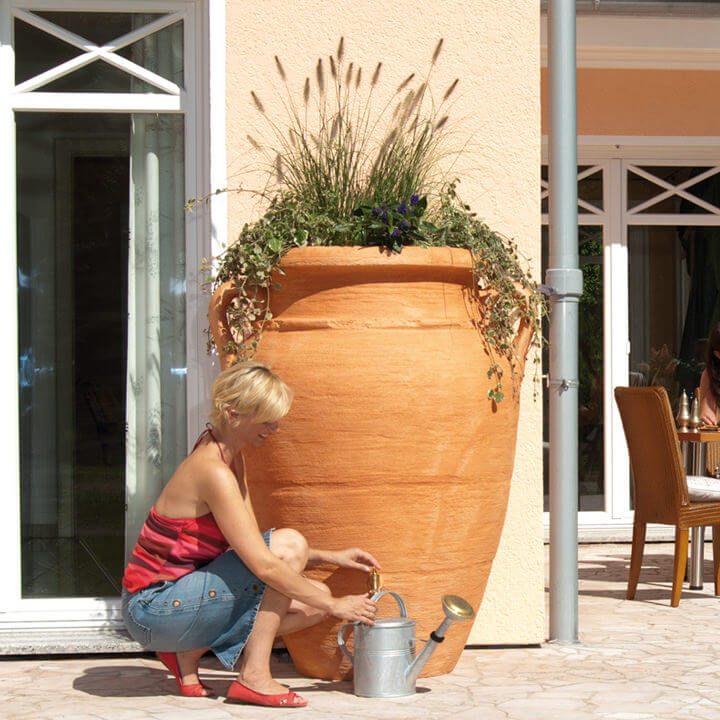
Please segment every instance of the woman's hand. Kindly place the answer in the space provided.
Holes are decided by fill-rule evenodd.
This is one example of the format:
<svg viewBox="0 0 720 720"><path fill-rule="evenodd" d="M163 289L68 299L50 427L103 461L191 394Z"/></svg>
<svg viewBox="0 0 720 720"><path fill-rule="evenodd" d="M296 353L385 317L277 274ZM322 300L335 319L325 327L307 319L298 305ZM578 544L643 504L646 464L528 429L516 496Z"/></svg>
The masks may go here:
<svg viewBox="0 0 720 720"><path fill-rule="evenodd" d="M377 608L377 603L373 601L366 595L348 595L337 598L334 598L333 608L331 614L335 617L342 620L354 622L358 621L367 625L373 625L376 616Z"/></svg>
<svg viewBox="0 0 720 720"><path fill-rule="evenodd" d="M373 567L379 570L380 568L379 564L371 554L359 548L354 547L336 551L330 553L332 561L337 567L360 570L366 572L370 572Z"/></svg>

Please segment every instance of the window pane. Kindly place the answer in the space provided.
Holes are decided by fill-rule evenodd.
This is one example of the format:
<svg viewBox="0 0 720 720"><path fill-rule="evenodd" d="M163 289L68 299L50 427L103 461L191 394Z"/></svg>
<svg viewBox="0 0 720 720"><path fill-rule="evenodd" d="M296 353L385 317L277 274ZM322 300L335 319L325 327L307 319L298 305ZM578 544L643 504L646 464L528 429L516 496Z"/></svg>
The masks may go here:
<svg viewBox="0 0 720 720"><path fill-rule="evenodd" d="M178 22L130 45L117 50L117 54L169 80L182 87L184 82L183 71L183 22Z"/></svg>
<svg viewBox="0 0 720 720"><path fill-rule="evenodd" d="M674 406L681 388L692 394L699 383L708 331L716 317L716 299L718 290L715 283L714 270L718 228L635 227L628 228L630 355L630 385L660 385L665 387Z"/></svg>
<svg viewBox="0 0 720 720"><path fill-rule="evenodd" d="M91 92L142 93L163 92L156 87L134 77L121 70L102 61L98 60L69 74L38 88L45 92Z"/></svg>
<svg viewBox="0 0 720 720"><path fill-rule="evenodd" d="M601 168L589 175L578 180L577 191L578 195L578 199L588 203L598 210L603 210L603 172ZM541 212L546 215L549 211L549 200L547 194L543 199L541 196ZM547 183L549 179L549 169L548 165L541 165L541 180ZM592 213L594 210L578 203L578 213ZM591 168L593 166L578 166L578 175ZM545 186L541 184L541 190L545 191Z"/></svg>
<svg viewBox="0 0 720 720"><path fill-rule="evenodd" d="M601 168L595 172L583 178L578 181L578 198L587 202L600 210L603 210L603 173ZM588 209L579 205L579 212L588 212ZM579 173L587 168L581 167Z"/></svg>
<svg viewBox="0 0 720 720"><path fill-rule="evenodd" d="M126 543L126 504L135 507L147 481L126 440L133 439L133 452L150 456L159 474L166 475L185 452L184 230L182 173L182 116L18 113L16 117L18 186L19 390L22 539L22 592L24 597L118 596ZM155 344L143 344L130 331L131 323L138 324L137 301L131 306L129 290L141 283L148 293L142 302L157 308L156 316L141 319L152 331ZM143 404L145 367L157 368L155 406ZM152 277L141 277L136 265L152 253L160 268ZM141 177L136 171L149 153L156 158L156 170ZM158 149L162 142L180 148L171 166ZM145 216L141 222L139 198L155 197ZM152 453L146 438L147 417L154 417ZM137 125L147 117L142 138L138 138ZM181 180L175 185L166 179L168 171Z"/></svg>
<svg viewBox="0 0 720 720"><path fill-rule="evenodd" d="M33 77L73 58L80 54L80 50L47 33L16 19L14 29L15 71L15 83L19 84Z"/></svg>
<svg viewBox="0 0 720 720"><path fill-rule="evenodd" d="M628 209L632 210L646 203L648 204L637 213L688 214L706 214L713 211L692 201L696 198L715 207L720 210L720 175L714 174L698 182L692 182L694 178L708 171L710 167L649 166L640 168L642 172L647 173L650 177L643 177L630 169L627 176L628 188ZM691 198L679 196L674 190L679 186L689 182L690 184L682 190ZM669 188L657 183L664 182ZM657 202L652 201L660 196Z"/></svg>
<svg viewBox="0 0 720 720"><path fill-rule="evenodd" d="M37 15L94 43L101 46L109 43L134 29L162 16L162 14L96 12L36 11L32 14Z"/></svg>
<svg viewBox="0 0 720 720"><path fill-rule="evenodd" d="M182 87L184 82L183 67L183 22L177 22L116 51L116 54ZM15 80L18 84L84 53L84 51L20 20L16 20L14 42L16 62ZM139 79L123 70L100 60L95 61L37 89L50 92L132 92L143 93L164 91ZM35 13L97 44L109 42L133 30L144 26L161 15L116 13Z"/></svg>

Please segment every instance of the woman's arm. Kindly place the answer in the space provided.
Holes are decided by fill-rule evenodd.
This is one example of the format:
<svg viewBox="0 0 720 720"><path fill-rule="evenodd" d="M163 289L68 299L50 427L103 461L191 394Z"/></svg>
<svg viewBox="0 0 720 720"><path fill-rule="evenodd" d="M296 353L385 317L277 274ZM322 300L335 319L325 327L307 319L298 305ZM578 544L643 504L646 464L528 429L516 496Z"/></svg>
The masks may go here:
<svg viewBox="0 0 720 720"><path fill-rule="evenodd" d="M198 479L201 493L228 543L255 576L282 594L347 621L359 621L371 625L376 607L365 595L350 595L338 598L332 597L311 583L268 549L256 521L246 507L235 476L230 469L224 466L213 466L203 473L203 477Z"/></svg>
<svg viewBox="0 0 720 720"><path fill-rule="evenodd" d="M308 567L313 567L322 564L330 564L339 567L354 569L366 572L370 572L373 567L379 570L380 566L376 559L369 553L356 547L336 551L326 550L310 549L308 563Z"/></svg>
<svg viewBox="0 0 720 720"><path fill-rule="evenodd" d="M717 406L710 382L709 372L706 368L701 375L700 386L700 400L699 411L702 422L709 425L713 425L717 424L717 417L716 410Z"/></svg>

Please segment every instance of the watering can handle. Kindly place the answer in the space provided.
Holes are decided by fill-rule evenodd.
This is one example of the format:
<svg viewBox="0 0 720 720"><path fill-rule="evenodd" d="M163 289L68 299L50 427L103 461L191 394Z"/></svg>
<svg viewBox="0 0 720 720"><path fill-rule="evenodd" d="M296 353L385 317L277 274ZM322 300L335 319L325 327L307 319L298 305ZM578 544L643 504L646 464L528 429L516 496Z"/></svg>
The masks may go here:
<svg viewBox="0 0 720 720"><path fill-rule="evenodd" d="M374 601L378 601L381 597L385 595L389 595L393 597L397 603L402 617L404 618L407 617L407 612L405 604L401 597L396 593L392 591L384 590L380 590L373 595L371 599Z"/></svg>
<svg viewBox="0 0 720 720"><path fill-rule="evenodd" d="M344 635L346 628L354 626L352 623L345 623L341 625L338 631L337 638L337 642L340 649L345 656L349 659L352 664L354 664L354 657L352 653L348 650L346 645Z"/></svg>
<svg viewBox="0 0 720 720"><path fill-rule="evenodd" d="M344 636L346 629L350 627L354 627L357 623L343 623L338 631L337 638L338 646L344 655L354 664L354 656L347 648ZM389 595L393 597L397 603L402 617L407 617L407 612L405 604L401 597L396 593L392 591L381 590L375 593L371 599L375 602L385 595Z"/></svg>

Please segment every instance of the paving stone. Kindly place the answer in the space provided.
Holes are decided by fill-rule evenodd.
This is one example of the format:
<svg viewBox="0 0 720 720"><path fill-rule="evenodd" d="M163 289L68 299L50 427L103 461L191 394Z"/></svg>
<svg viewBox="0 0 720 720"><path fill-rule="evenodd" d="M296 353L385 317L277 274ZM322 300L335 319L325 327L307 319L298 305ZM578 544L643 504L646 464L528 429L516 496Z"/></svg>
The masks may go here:
<svg viewBox="0 0 720 720"><path fill-rule="evenodd" d="M333 683L298 677L290 664L274 663L275 676L310 699L308 709L278 710L228 704L221 699L188 699L177 696L174 681L157 659L144 655L4 659L0 664L0 692L3 720L197 720L265 720L270 717L301 717L307 720L521 720L605 718L609 720L720 720L720 602L707 582L702 591L684 591L679 609L670 608L670 580L672 572L672 544L648 544L635 602L624 599L630 546L618 545L582 545L579 550L579 590L580 644L565 645L548 643L539 648L482 648L465 650L455 672L444 677L419 679L420 693L406 698L366 699L353 696L351 682ZM204 658L201 677L221 694L234 676L212 658ZM706 543L706 572L710 578L712 544Z"/></svg>

